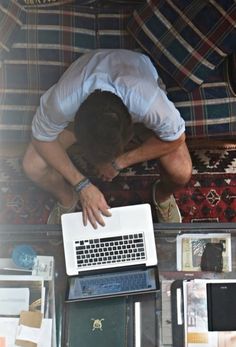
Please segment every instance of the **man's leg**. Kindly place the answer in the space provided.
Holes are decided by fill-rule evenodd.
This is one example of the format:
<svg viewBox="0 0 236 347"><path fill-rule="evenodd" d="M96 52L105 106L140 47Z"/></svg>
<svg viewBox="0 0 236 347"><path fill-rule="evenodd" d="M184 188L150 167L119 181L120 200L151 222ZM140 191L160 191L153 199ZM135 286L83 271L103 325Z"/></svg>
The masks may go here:
<svg viewBox="0 0 236 347"><path fill-rule="evenodd" d="M31 142L27 149L23 159L23 167L26 174L30 179L43 189L50 193L58 200L60 204L66 207L70 207L73 203L74 196L72 188L57 171L50 167L46 162L40 155L35 148ZM75 138L72 132L65 129L59 136L59 141L65 150L75 143Z"/></svg>
<svg viewBox="0 0 236 347"><path fill-rule="evenodd" d="M192 165L191 158L189 152L185 143L183 143L178 149L167 155L162 157L159 159L160 165L160 181L156 184L154 186L153 198L156 203L157 214L160 222L181 222L181 217L179 211L172 194L178 190L186 185L189 181L191 177L192 173Z"/></svg>
<svg viewBox="0 0 236 347"><path fill-rule="evenodd" d="M183 143L178 149L168 155L164 156L159 159L160 165L160 177L161 175L160 183L157 188L156 197L159 202L162 202L169 198L170 195L180 188L184 187L188 183L191 178L192 172L192 163L191 158L189 152L185 143Z"/></svg>

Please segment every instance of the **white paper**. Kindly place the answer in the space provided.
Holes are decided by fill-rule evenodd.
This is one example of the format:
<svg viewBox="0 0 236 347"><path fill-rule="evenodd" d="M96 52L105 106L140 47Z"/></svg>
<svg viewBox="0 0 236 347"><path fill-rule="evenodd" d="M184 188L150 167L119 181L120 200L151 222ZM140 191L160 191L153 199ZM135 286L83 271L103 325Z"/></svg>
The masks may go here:
<svg viewBox="0 0 236 347"><path fill-rule="evenodd" d="M23 340L31 342L38 344L40 337L40 332L41 328L39 328L29 327L22 324L19 324L17 328L16 339L19 340Z"/></svg>
<svg viewBox="0 0 236 347"><path fill-rule="evenodd" d="M6 338L6 347L20 347L15 344L17 330L19 323L19 319L17 318L6 318L0 317L0 336ZM37 347L51 347L52 331L52 319L44 319L43 318L42 323L40 330L39 342Z"/></svg>
<svg viewBox="0 0 236 347"><path fill-rule="evenodd" d="M44 280L45 280L49 281L53 279L53 274L54 258L51 256L38 256L35 258L34 265L32 271L32 275L40 276L44 278Z"/></svg>
<svg viewBox="0 0 236 347"><path fill-rule="evenodd" d="M8 316L13 315L20 315L21 310L22 311L28 311L29 309L29 294L30 296L29 288L0 288L0 315Z"/></svg>

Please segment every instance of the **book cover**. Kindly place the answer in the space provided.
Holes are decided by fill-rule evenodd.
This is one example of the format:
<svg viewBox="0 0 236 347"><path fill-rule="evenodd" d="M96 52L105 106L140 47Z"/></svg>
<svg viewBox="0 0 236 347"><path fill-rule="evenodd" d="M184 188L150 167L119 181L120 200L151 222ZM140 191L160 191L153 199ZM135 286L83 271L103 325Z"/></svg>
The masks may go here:
<svg viewBox="0 0 236 347"><path fill-rule="evenodd" d="M71 347L102 347L106 346L117 347L126 347L126 328L127 324L126 303L126 297L118 297L120 298L115 298L99 300L68 303L66 305L66 312L67 320L66 318L67 332L67 345Z"/></svg>
<svg viewBox="0 0 236 347"><path fill-rule="evenodd" d="M229 282L223 281L219 283L207 283L207 299L208 321L208 327L209 331L236 331L236 282Z"/></svg>
<svg viewBox="0 0 236 347"><path fill-rule="evenodd" d="M232 280L212 280L196 279L188 281L187 280L183 281L184 312L185 338L185 347L231 347L235 345L236 347L236 331L209 331L208 324L208 308L207 285L212 284L219 284L221 285L225 283L236 282ZM222 321L225 318L221 315L224 310L220 312ZM232 321L235 322L235 317Z"/></svg>

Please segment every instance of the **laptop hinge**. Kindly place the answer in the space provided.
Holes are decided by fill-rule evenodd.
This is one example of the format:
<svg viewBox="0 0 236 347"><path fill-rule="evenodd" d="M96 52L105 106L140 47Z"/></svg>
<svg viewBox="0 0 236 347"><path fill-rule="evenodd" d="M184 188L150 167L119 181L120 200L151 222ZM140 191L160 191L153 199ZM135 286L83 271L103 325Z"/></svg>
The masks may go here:
<svg viewBox="0 0 236 347"><path fill-rule="evenodd" d="M106 273L123 272L133 270L139 270L137 269L143 270L149 268L144 264L136 264L138 265L125 266L119 267L105 268L94 270L90 270L80 271L79 270L78 275L83 276L95 275L97 274Z"/></svg>

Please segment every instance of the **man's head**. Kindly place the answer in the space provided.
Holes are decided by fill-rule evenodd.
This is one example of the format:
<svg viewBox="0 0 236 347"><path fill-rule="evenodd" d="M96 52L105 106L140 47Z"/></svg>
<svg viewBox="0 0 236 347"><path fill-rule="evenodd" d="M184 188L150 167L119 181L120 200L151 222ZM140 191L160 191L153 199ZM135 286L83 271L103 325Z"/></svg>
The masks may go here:
<svg viewBox="0 0 236 347"><path fill-rule="evenodd" d="M87 160L95 165L110 162L123 152L125 147L132 135L132 120L127 108L119 97L112 93L107 91L96 90L91 94L87 98L81 105L75 117L75 133L81 151Z"/></svg>

